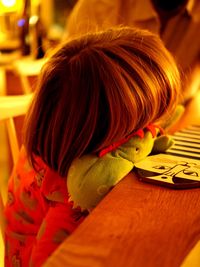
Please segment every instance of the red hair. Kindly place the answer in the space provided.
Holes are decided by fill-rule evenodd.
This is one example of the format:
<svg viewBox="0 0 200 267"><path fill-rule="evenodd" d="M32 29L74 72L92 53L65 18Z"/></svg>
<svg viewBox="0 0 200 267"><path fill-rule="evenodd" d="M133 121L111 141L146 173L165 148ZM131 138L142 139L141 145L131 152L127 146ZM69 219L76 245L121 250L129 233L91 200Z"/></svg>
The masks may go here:
<svg viewBox="0 0 200 267"><path fill-rule="evenodd" d="M94 153L124 137L134 131L144 127L150 123L164 119L170 115L176 105L179 91L179 74L174 60L157 36L145 30L139 30L126 27L121 27L95 33L90 33L63 44L48 61L42 71L34 100L28 114L26 122L25 146L34 166L34 155L40 156L48 166L55 170L62 176L66 176L72 161L86 153Z"/></svg>

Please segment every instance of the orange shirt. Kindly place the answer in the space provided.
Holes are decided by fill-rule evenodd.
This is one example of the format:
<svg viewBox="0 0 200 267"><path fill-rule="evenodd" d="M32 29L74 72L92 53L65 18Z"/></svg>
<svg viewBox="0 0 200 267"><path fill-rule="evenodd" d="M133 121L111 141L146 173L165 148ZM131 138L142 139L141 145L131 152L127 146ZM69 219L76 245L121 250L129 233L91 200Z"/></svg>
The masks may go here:
<svg viewBox="0 0 200 267"><path fill-rule="evenodd" d="M5 266L19 266L23 267L32 266L40 266L67 236L73 232L86 216L87 212L82 212L79 208L73 209L73 204L68 199L68 193L66 183L66 179L60 176L45 165L41 159L36 158L37 166L37 172L32 168L28 162L25 150L23 147L20 153L18 162L14 169L9 181L8 190L8 201L5 210L6 223L5 237L6 245Z"/></svg>

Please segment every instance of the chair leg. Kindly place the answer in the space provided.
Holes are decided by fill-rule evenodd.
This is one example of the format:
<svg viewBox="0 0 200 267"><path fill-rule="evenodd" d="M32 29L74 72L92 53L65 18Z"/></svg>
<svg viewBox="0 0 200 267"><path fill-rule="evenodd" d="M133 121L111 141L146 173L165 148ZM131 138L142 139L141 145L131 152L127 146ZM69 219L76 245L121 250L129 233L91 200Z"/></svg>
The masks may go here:
<svg viewBox="0 0 200 267"><path fill-rule="evenodd" d="M0 230L2 237L3 241L4 239L5 225L4 212L3 214L4 209L3 198L2 200L1 191L0 193Z"/></svg>
<svg viewBox="0 0 200 267"><path fill-rule="evenodd" d="M6 95L6 72L4 68L2 67L0 67L0 95L2 96Z"/></svg>
<svg viewBox="0 0 200 267"><path fill-rule="evenodd" d="M20 79L22 84L23 92L26 94L30 94L32 91L32 89L28 80L28 77L24 76L25 75L20 75Z"/></svg>
<svg viewBox="0 0 200 267"><path fill-rule="evenodd" d="M14 163L15 165L16 163L18 158L19 150L19 146L18 142L15 128L13 119L11 118L10 118L5 121L6 123L7 128L8 132L10 145L11 149L12 156Z"/></svg>

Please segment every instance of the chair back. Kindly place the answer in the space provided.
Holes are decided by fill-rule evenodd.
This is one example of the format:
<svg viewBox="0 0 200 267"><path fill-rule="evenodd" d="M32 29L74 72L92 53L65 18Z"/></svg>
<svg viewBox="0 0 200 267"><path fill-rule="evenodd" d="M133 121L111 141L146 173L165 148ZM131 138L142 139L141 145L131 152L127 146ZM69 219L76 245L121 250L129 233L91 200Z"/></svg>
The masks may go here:
<svg viewBox="0 0 200 267"><path fill-rule="evenodd" d="M13 161L13 163L16 163L18 156L19 151L19 147L16 132L14 121L14 117L20 116L21 115L25 115L26 112L33 96L33 93L25 95L7 96L0 96L0 121L4 121L5 123L8 134L9 143ZM5 223L4 222L3 215L4 203L1 188L0 189L0 228L2 233L4 233L4 227Z"/></svg>
<svg viewBox="0 0 200 267"><path fill-rule="evenodd" d="M17 159L19 151L19 149L16 132L13 118L25 114L28 108L30 102L33 96L33 93L26 95L6 96L1 96L0 99L0 121L4 119L6 126L6 128L8 132L9 141L13 160L14 164L15 163Z"/></svg>

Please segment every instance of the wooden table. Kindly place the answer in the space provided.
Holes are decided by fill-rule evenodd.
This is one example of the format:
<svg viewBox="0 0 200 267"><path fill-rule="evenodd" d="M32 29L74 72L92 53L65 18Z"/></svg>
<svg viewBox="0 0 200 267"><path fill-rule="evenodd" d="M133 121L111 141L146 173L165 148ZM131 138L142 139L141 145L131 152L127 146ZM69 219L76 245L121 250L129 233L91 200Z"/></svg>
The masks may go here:
<svg viewBox="0 0 200 267"><path fill-rule="evenodd" d="M187 190L175 190L140 182L135 173L131 173L114 188L91 213L75 232L61 244L44 265L44 267L147 267L180 267L185 258L194 246L200 239L200 188ZM200 91L193 100L188 105L183 118L170 130L173 132L187 126L189 123L196 123L200 124ZM200 266L196 264L188 267Z"/></svg>
<svg viewBox="0 0 200 267"><path fill-rule="evenodd" d="M77 230L68 238L61 245L48 260L44 266L49 267L59 266L76 267L178 267L191 249L200 238L200 189L184 190L174 190L148 184L139 181L135 174L131 173L120 182L103 200L92 212Z"/></svg>

